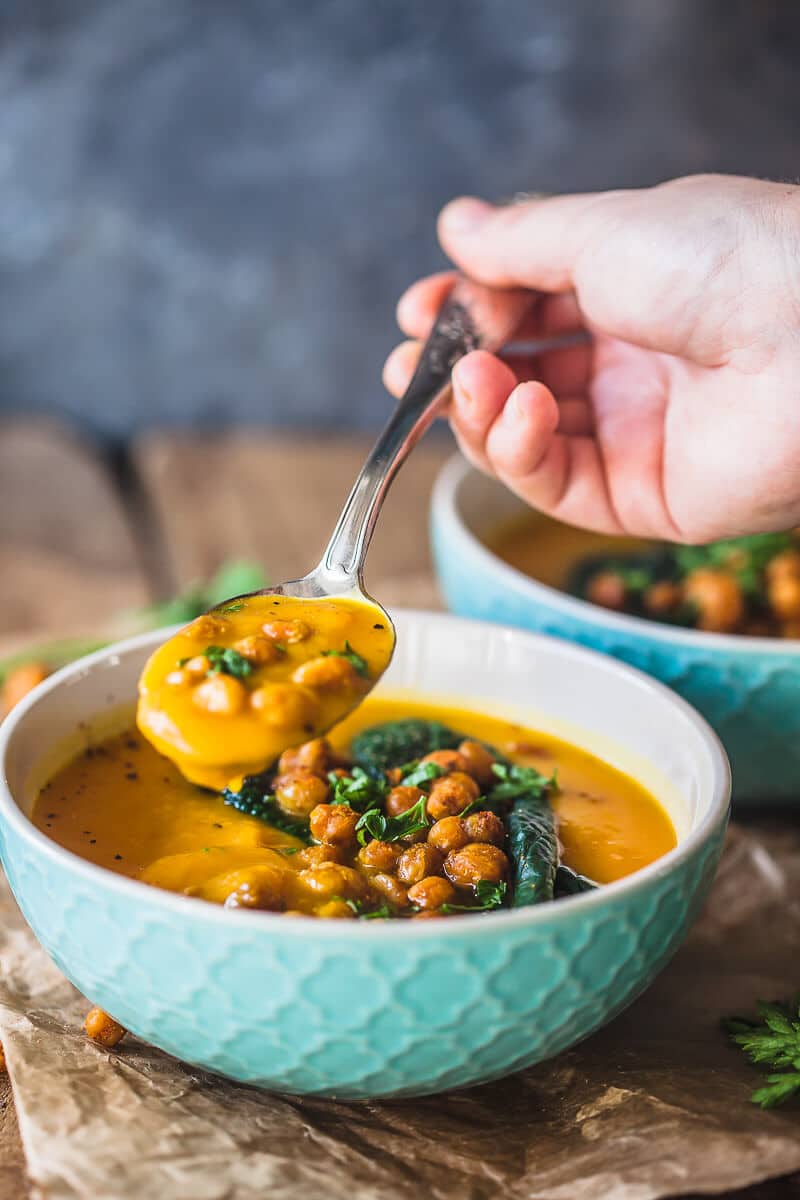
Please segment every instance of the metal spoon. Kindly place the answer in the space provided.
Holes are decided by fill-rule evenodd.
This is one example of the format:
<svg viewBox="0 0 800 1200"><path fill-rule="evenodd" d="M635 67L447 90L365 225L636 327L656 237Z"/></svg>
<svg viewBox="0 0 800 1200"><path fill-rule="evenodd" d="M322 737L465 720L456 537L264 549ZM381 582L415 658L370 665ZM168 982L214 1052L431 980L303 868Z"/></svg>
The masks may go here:
<svg viewBox="0 0 800 1200"><path fill-rule="evenodd" d="M439 414L446 408L450 395L450 372L459 359L476 348L495 352L508 342L537 297L532 291L491 289L460 276L440 311L422 351L414 375L358 475L319 564L307 576L261 590L250 595L279 595L303 598L344 597L368 600L388 616L379 604L365 591L362 568L383 502L402 463Z"/></svg>

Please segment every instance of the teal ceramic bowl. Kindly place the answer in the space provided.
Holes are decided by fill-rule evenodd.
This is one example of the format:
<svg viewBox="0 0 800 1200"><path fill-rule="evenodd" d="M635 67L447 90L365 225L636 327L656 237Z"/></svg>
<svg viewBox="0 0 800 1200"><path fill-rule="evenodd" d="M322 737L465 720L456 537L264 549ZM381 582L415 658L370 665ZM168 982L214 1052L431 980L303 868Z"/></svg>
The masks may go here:
<svg viewBox="0 0 800 1200"><path fill-rule="evenodd" d="M397 612L398 649L382 690L411 690L505 715L574 740L642 779L668 808L679 836L678 848L631 877L592 893L525 910L425 922L345 922L230 910L124 879L66 852L33 827L28 817L36 785L65 757L65 738L81 745L120 724L145 658L165 634L135 638L69 667L42 685L13 712L0 731L0 853L19 906L42 945L79 990L143 1039L192 1064L268 1089L352 1098L420 1094L487 1081L557 1054L605 1023L641 993L681 942L712 881L727 818L729 781L726 757L706 722L667 689L607 657L520 631L431 613Z"/></svg>
<svg viewBox="0 0 800 1200"><path fill-rule="evenodd" d="M608 611L535 581L500 560L487 549L483 539L526 510L524 505L501 485L475 471L458 456L445 466L435 486L432 510L432 542L439 581L449 609L459 615L500 622L560 637L598 650L630 664L667 684L697 708L719 734L732 764L734 801L744 804L797 803L800 798L800 641L720 635L681 629Z"/></svg>

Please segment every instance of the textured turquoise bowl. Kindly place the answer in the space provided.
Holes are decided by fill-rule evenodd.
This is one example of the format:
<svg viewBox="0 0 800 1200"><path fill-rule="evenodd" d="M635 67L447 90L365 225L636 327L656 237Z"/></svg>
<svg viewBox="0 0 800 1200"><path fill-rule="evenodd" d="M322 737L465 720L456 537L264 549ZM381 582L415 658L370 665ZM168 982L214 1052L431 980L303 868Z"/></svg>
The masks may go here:
<svg viewBox="0 0 800 1200"><path fill-rule="evenodd" d="M137 1035L188 1062L268 1089L356 1098L427 1093L492 1079L561 1052L605 1023L637 996L676 949L710 886L721 847L728 809L729 777L724 752L704 721L666 689L619 663L555 640L446 615L397 613L398 649L383 691L411 689L509 716L575 740L642 778L667 806L679 835L679 847L642 871L603 890L532 909L431 922L336 922L227 909L126 880L66 852L33 827L27 816L36 786L53 766L67 736L95 737L131 699L142 663L164 634L133 639L66 669L33 692L0 728L0 854L21 910L44 947L75 986Z"/></svg>
<svg viewBox="0 0 800 1200"><path fill-rule="evenodd" d="M448 608L459 615L500 622L570 640L598 650L630 664L669 685L704 715L721 738L732 765L734 801L744 804L797 803L800 799L800 641L718 635L684 630L630 616L612 613L535 581L508 565L488 550L482 540L504 522L525 511L525 505L499 484L476 472L459 455L445 466L435 486L432 510L432 542L438 576Z"/></svg>

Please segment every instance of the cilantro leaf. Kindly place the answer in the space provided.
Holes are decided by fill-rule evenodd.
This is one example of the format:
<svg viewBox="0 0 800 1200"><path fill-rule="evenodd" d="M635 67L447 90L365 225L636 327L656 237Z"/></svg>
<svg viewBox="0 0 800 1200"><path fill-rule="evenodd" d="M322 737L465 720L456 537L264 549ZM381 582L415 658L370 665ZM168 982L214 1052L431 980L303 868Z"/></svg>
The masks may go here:
<svg viewBox="0 0 800 1200"><path fill-rule="evenodd" d="M378 919L386 919L392 917L393 913L389 905L385 903L376 909L369 910L365 910L364 906L366 902L346 898L345 902L350 909L361 919L367 920ZM336 897L336 899L341 899L341 897Z"/></svg>
<svg viewBox="0 0 800 1200"><path fill-rule="evenodd" d="M345 658L349 661L357 673L363 677L368 679L368 664L366 660L352 648L349 641L345 641L344 650L329 649L321 651L323 656L332 656Z"/></svg>

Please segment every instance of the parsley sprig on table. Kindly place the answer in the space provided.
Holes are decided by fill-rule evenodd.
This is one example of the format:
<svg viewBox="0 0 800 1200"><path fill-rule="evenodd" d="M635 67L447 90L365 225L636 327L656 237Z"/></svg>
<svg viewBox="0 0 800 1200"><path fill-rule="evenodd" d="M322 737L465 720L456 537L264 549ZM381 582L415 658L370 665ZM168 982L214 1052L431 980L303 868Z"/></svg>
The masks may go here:
<svg viewBox="0 0 800 1200"><path fill-rule="evenodd" d="M723 1027L733 1042L743 1049L754 1064L774 1069L767 1077L767 1083L752 1093L751 1100L763 1108L775 1107L800 1094L800 995L789 1004L762 1002L758 1004L759 1020L736 1018L724 1020Z"/></svg>
<svg viewBox="0 0 800 1200"><path fill-rule="evenodd" d="M345 641L344 650L330 649L322 650L322 656L342 657L349 661L357 673L363 677L368 677L368 664L365 658L355 651L350 644L349 641Z"/></svg>

